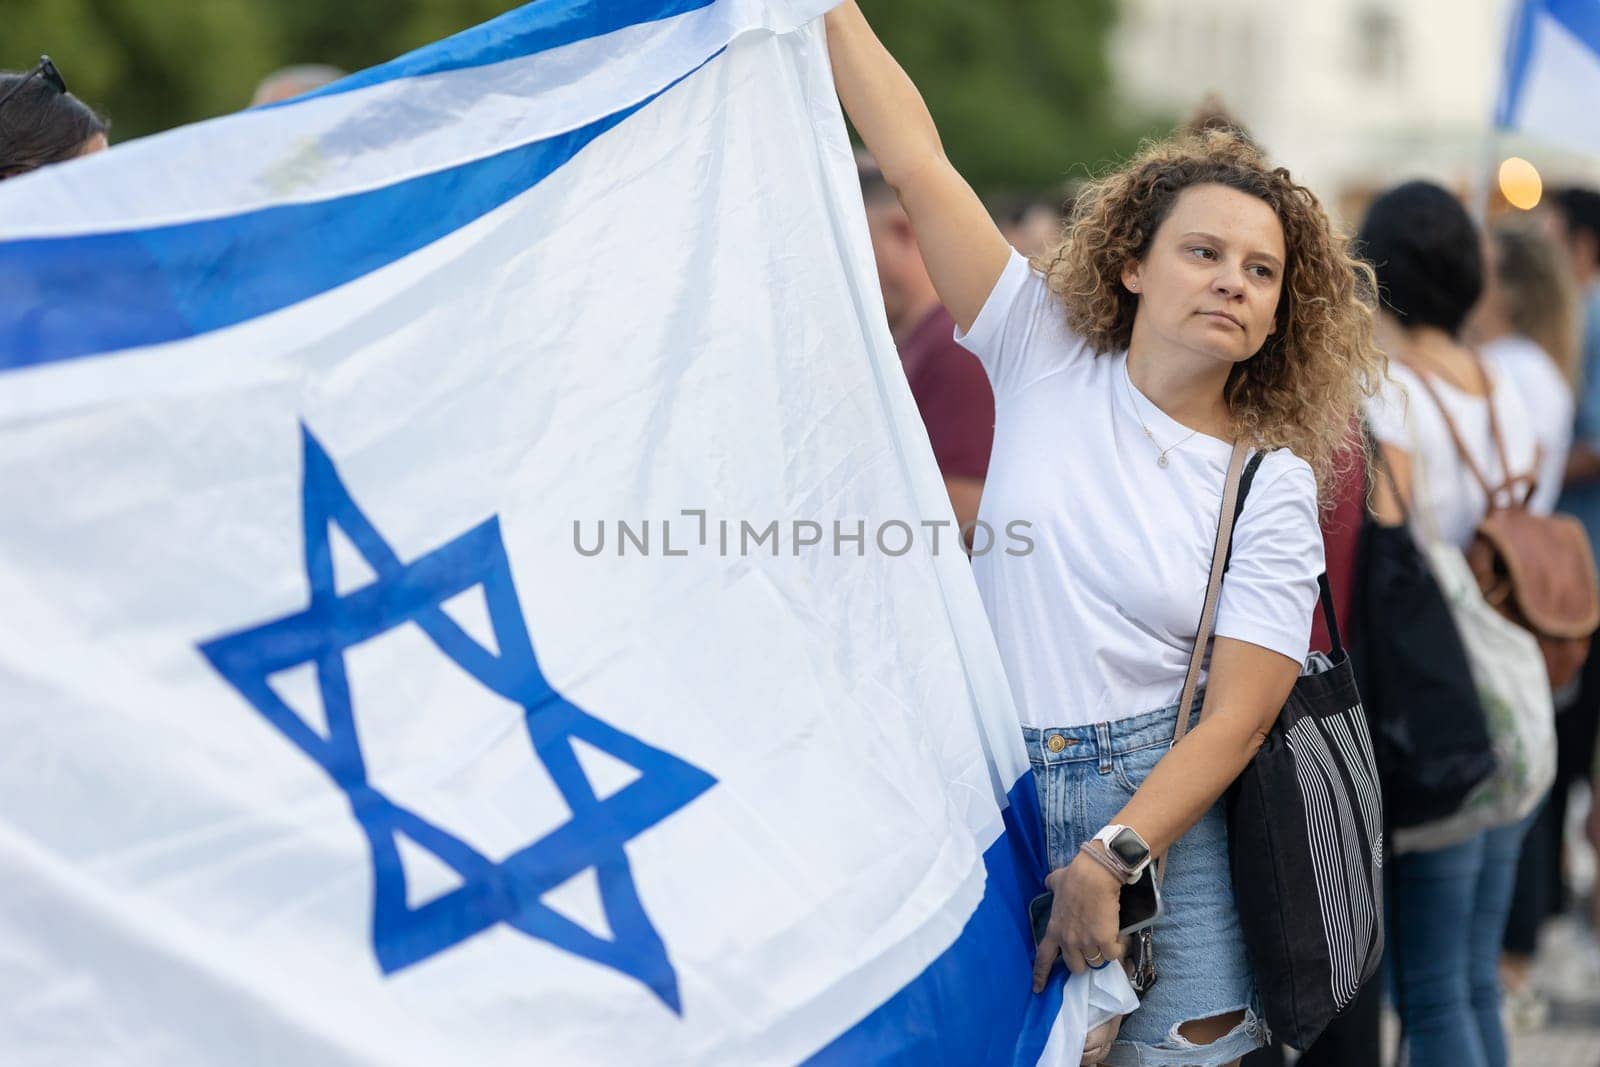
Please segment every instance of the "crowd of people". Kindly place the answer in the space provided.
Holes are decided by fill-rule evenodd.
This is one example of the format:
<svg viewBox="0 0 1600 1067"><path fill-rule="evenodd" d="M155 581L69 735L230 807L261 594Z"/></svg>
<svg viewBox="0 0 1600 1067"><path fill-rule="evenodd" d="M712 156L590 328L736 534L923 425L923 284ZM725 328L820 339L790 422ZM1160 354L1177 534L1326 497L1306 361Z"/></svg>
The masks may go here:
<svg viewBox="0 0 1600 1067"><path fill-rule="evenodd" d="M1465 550L1492 505L1472 466L1505 480L1526 476L1530 511L1576 515L1593 544L1600 544L1600 472L1594 459L1600 431L1600 191L1557 188L1537 211L1505 213L1481 232L1457 196L1433 184L1412 181L1372 202L1355 246L1374 266L1381 298L1376 323L1380 347L1390 361L1383 385L1364 407L1364 424L1381 448L1407 503L1447 541ZM1533 970L1541 930L1558 914L1583 907L1570 884L1566 814L1574 789L1588 790L1596 763L1596 726L1600 719L1600 658L1590 655L1581 674L1553 693L1557 774L1529 814L1449 847L1397 855L1390 870L1390 995L1400 1014L1412 1064L1508 1064L1504 1020L1531 1029L1549 1014ZM885 194L883 176L869 156L861 165L864 194L873 228L887 305L911 386L958 516L976 516L994 423L994 398L985 381L971 381L971 359L950 334L948 315L931 300L916 306L908 330L895 312L894 279L914 273L931 294L903 209ZM1363 522L1403 523L1400 503L1370 483L1368 463L1346 465L1320 517L1325 556L1349 634ZM1337 1065L1381 1063L1379 1018L1385 986L1377 982L1299 1063ZM1053 239L1039 242L1008 213L994 214L1012 246L1038 256L1057 246L1071 215L1070 204L1055 218ZM1600 851L1599 813L1587 823L1590 847ZM1283 1062L1269 1049L1248 1062ZM1314 644L1328 645L1321 625ZM969 446L954 459L955 441Z"/></svg>
<svg viewBox="0 0 1600 1067"><path fill-rule="evenodd" d="M1563 510L1582 519L1591 543L1600 544L1600 514L1581 505L1600 486L1593 460L1600 391L1600 193L1578 188L1556 189L1539 211L1501 217L1481 233L1455 194L1418 181L1392 189L1372 204L1356 245L1375 267L1382 299L1377 326L1389 373L1363 414L1414 511L1430 514L1440 536L1465 550L1491 504L1470 465L1493 472L1500 461L1489 412L1504 446L1505 475L1529 475L1529 509L1541 515ZM1563 835L1569 797L1591 781L1600 704L1600 655L1595 655L1581 676L1554 693L1557 777L1531 813L1450 847L1396 856L1390 895L1394 1003L1400 1008L1412 1064L1509 1063L1502 1017L1531 1028L1548 1015L1532 971L1541 931L1551 918L1574 906ZM912 389L959 520L976 518L994 425L994 397L985 380L972 381L974 362L952 337L949 316L935 300L904 212L869 157L862 162L862 181L890 319ZM1371 522L1403 522L1398 503L1371 489L1364 464L1347 467L1321 522L1326 559L1339 587L1341 615L1351 606L1360 527L1371 496ZM1379 1064L1379 986L1373 986L1361 1007L1342 1020L1300 1063ZM1041 254L1055 245L1016 227L1019 217L995 213L1012 247ZM898 279L914 276L925 299L906 312ZM1468 453L1460 453L1446 420L1455 419ZM1600 850L1600 815L1589 822L1592 846ZM1417 468L1428 470L1426 496L1419 498ZM1277 1062L1269 1051L1249 1062ZM1069 210L1054 219L1058 237Z"/></svg>
<svg viewBox="0 0 1600 1067"><path fill-rule="evenodd" d="M1169 857L1164 908L1151 938L1160 975L1137 1011L1095 1036L1086 1063L1272 1063L1275 1056L1232 892L1225 793L1259 750L1313 648L1331 643L1314 611L1324 571L1351 644L1369 650L1412 615L1381 599L1377 531L1402 529L1434 561L1438 545L1476 561L1494 515L1575 516L1586 543L1536 524L1479 591L1495 606L1525 595L1526 571L1557 574L1594 601L1593 544L1600 544L1600 192L1556 189L1536 211L1501 215L1483 231L1454 193L1413 181L1379 195L1348 243L1317 202L1235 124L1211 116L1075 192L1071 206L1031 197L988 209L947 160L923 100L851 2L826 18L837 89L863 144L861 188L889 325L958 521L1030 519L1038 533L1039 552L974 560L974 571L1014 691L1039 787L1054 898L1039 948L1039 981L1058 959L1075 973L1125 957L1120 891ZM1600 713L1600 651L1585 658L1530 611L1518 630L1541 649L1539 677L1498 711L1480 677L1489 654L1467 633L1452 645L1472 675L1454 680L1463 737L1480 735L1493 751L1446 805L1436 781L1430 819L1386 827L1386 965L1298 1062L1305 1064L1378 1064L1381 1004L1398 1011L1411 1067L1502 1067L1509 1062L1503 1019L1538 1020L1534 962L1543 925L1570 907L1567 805L1592 778ZM31 70L0 74L0 180L106 148L108 125L45 58ZM1414 799L1422 773L1386 749L1414 708L1375 681L1365 707L1386 792ZM1225 478L1247 451L1256 457L1218 595L1212 559ZM1209 585L1218 603L1204 686L1183 705L1200 610ZM331 67L295 67L266 79L256 105L307 92L339 76ZM1525 774L1492 765L1512 735L1550 751L1525 751ZM1439 618L1452 629L1470 628L1454 602ZM1600 848L1600 814L1591 815L1588 836ZM1409 759L1432 760L1426 735Z"/></svg>

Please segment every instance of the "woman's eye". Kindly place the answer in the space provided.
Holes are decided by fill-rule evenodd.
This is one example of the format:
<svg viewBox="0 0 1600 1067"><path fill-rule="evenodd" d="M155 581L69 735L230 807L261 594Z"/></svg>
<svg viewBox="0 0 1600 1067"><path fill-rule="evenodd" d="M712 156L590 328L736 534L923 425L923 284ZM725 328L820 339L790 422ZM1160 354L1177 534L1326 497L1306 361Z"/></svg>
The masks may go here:
<svg viewBox="0 0 1600 1067"><path fill-rule="evenodd" d="M1249 268L1256 273L1256 276L1265 279L1270 279L1273 275L1272 269L1268 267L1260 265L1256 265Z"/></svg>
<svg viewBox="0 0 1600 1067"><path fill-rule="evenodd" d="M1215 252L1211 249L1201 246L1197 246L1190 249L1189 251L1200 258L1209 259L1215 258Z"/></svg>

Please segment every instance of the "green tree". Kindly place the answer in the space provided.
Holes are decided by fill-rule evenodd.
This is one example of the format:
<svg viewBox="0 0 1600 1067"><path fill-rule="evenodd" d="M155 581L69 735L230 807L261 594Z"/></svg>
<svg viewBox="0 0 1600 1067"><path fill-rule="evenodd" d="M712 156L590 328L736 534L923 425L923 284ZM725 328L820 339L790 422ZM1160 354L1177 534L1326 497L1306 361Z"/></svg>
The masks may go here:
<svg viewBox="0 0 1600 1067"><path fill-rule="evenodd" d="M122 140L245 107L258 80L278 67L297 62L325 62L353 70L369 67L512 9L516 0L117 0L0 0L0 68L27 69L43 51L55 59L75 93L113 118L113 139ZM1074 170L1127 152L1142 131L1114 115L1105 45L1114 19L1115 0L863 0L869 18L926 95L954 161L981 191L1055 187Z"/></svg>
<svg viewBox="0 0 1600 1067"><path fill-rule="evenodd" d="M246 107L261 77L290 63L323 62L354 70L377 64L516 7L515 0L229 0L0 0L0 18L6 27L0 39L0 67L16 70L31 67L41 52L51 54L75 94L113 118L113 140L123 140Z"/></svg>
<svg viewBox="0 0 1600 1067"><path fill-rule="evenodd" d="M5 30L0 39L0 65L12 70L32 67L41 52L50 54L75 94L113 118L113 139L124 139L232 110L248 102L254 78L269 69L275 57L272 6L252 0L161 0L0 0Z"/></svg>
<svg viewBox="0 0 1600 1067"><path fill-rule="evenodd" d="M1114 106L1107 46L1116 11L1112 0L862 0L867 17L925 95L951 160L980 191L1055 187L1074 174L1128 153L1149 129L1118 117Z"/></svg>

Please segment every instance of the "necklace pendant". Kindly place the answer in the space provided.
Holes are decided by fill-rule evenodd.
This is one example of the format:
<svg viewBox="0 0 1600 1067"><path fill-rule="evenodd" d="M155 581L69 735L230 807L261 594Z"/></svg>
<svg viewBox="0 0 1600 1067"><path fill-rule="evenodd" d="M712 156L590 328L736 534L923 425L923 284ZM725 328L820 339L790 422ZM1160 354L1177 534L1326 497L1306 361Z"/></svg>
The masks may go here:
<svg viewBox="0 0 1600 1067"><path fill-rule="evenodd" d="M1169 460L1166 452L1162 452L1158 456L1157 462L1159 467L1164 469L1169 466Z"/></svg>

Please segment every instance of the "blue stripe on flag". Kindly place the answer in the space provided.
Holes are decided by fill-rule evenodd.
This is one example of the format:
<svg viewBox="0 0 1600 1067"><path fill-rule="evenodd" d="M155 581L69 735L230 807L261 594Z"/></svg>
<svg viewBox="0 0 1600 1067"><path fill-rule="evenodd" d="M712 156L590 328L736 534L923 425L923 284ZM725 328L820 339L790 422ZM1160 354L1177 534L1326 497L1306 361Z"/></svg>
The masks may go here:
<svg viewBox="0 0 1600 1067"><path fill-rule="evenodd" d="M1498 128L1509 128L1514 124L1531 58L1534 25L1542 4L1537 0L1519 0L1512 14L1508 32L1505 68L1500 96L1497 103L1495 123Z"/></svg>
<svg viewBox="0 0 1600 1067"><path fill-rule="evenodd" d="M1496 110L1496 125L1504 129L1515 126L1523 92L1531 64L1537 61L1533 53L1534 28L1540 14L1549 17L1596 55L1596 61L1600 64L1600 4L1593 0L1519 0L1513 12L1508 37L1504 82Z"/></svg>
<svg viewBox="0 0 1600 1067"><path fill-rule="evenodd" d="M520 58L645 23L659 21L709 6L716 0L538 0L492 20L378 66L357 73L315 91L268 107L282 107L323 96L356 90L398 79L429 75Z"/></svg>
<svg viewBox="0 0 1600 1067"><path fill-rule="evenodd" d="M1036 1064L1061 1005L1065 971L1058 967L1043 995L1031 994L1033 955L1028 902L1043 890L1044 851L1036 790L1030 770L1011 789L1003 834L984 852L987 880L984 896L955 942L911 983L807 1062L814 1067L853 1067L863 1063L976 1064Z"/></svg>
<svg viewBox="0 0 1600 1067"><path fill-rule="evenodd" d="M314 203L276 206L228 217L135 231L54 238L31 238L0 244L0 372L134 347L175 341L237 324L289 306L356 279L420 249L525 192L567 162L586 145L673 87L669 86L645 100L568 133L379 189Z"/></svg>
<svg viewBox="0 0 1600 1067"><path fill-rule="evenodd" d="M1600 53L1600 4L1593 0L1544 0L1544 5L1553 18L1593 52Z"/></svg>

